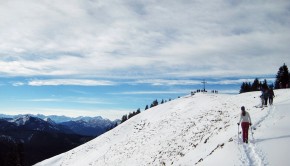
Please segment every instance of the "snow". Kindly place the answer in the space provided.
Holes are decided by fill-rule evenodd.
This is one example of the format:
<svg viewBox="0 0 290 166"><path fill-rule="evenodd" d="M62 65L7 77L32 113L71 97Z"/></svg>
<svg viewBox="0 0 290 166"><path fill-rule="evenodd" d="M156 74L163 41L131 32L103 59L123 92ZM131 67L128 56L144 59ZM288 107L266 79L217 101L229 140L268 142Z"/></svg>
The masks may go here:
<svg viewBox="0 0 290 166"><path fill-rule="evenodd" d="M280 163L285 163L284 165L289 165L289 158L283 157L285 154L289 154L290 150L290 129L289 131L290 115L289 109L290 107L289 100L287 101L283 101L276 103L274 107L270 108L270 113L261 124L259 131L255 135L255 140L257 147L265 154L261 154L262 156L268 159L269 165L283 165Z"/></svg>
<svg viewBox="0 0 290 166"><path fill-rule="evenodd" d="M286 157L290 152L290 90L275 90L274 105L263 109L254 107L260 104L260 92L254 92L236 95L214 94L206 94L200 93L193 96L186 96L152 108L137 115L110 131L89 142L67 152L41 162L35 165L53 165L57 166L72 165L93 165L97 166L102 165L124 166L131 165L175 165L179 166L200 165L278 165L283 166L288 164L290 160ZM242 143L241 134L238 134L238 128L237 123L239 119L241 106L245 106L251 116L253 125L249 133L250 142L247 144Z"/></svg>
<svg viewBox="0 0 290 166"><path fill-rule="evenodd" d="M56 125L56 123L52 120L49 118L44 118L43 120L47 122L52 125Z"/></svg>
<svg viewBox="0 0 290 166"><path fill-rule="evenodd" d="M16 119L11 120L10 122L13 122L17 124L19 126L27 124L25 123L29 121L31 116L27 115L24 115Z"/></svg>

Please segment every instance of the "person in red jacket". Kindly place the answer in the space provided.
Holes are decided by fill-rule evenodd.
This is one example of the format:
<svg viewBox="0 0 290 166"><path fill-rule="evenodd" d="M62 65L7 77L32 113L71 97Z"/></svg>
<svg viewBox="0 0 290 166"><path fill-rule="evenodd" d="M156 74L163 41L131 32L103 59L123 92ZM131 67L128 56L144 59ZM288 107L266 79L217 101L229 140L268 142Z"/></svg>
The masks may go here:
<svg viewBox="0 0 290 166"><path fill-rule="evenodd" d="M243 105L241 108L241 112L240 121L238 123L239 126L241 122L241 124L243 137L243 141L244 143L248 143L248 134L249 126L251 126L252 125L250 116L248 112L244 110L246 109L245 108Z"/></svg>

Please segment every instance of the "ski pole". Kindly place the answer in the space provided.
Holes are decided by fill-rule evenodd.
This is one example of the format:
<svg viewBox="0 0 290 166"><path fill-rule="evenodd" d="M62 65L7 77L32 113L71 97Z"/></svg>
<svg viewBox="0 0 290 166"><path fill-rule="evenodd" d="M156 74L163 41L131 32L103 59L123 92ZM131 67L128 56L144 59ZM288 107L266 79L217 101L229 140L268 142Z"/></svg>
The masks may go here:
<svg viewBox="0 0 290 166"><path fill-rule="evenodd" d="M251 131L253 143L255 140L253 134L252 126L251 127Z"/></svg>
<svg viewBox="0 0 290 166"><path fill-rule="evenodd" d="M239 123L237 123L238 125L238 136L237 134L238 141L237 139L239 145Z"/></svg>

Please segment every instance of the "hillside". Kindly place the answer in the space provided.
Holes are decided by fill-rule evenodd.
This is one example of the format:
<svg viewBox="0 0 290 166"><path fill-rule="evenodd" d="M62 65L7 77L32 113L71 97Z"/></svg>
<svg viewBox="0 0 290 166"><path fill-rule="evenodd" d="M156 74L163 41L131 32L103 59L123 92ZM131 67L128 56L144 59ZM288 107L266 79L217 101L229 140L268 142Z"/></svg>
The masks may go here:
<svg viewBox="0 0 290 166"><path fill-rule="evenodd" d="M254 92L236 95L210 94L197 94L193 96L186 96L158 106L150 109L132 118L110 131L87 143L67 152L46 160L36 165L54 165L58 166L63 165L97 165L159 165L216 165L217 161L221 165L287 165L290 159L281 154L286 154L290 152L290 115L289 111L290 105L290 90L277 90L275 93L274 105L263 109L254 107L260 104L259 92ZM240 112L240 108L243 104L251 115L254 129L254 134L250 134L250 144L242 144L239 136L238 140L238 128L237 124Z"/></svg>
<svg viewBox="0 0 290 166"><path fill-rule="evenodd" d="M76 134L68 128L64 126L56 124L52 121L48 119L46 121L42 119L28 115L24 115L13 119L0 119L0 165L16 165L29 166L45 159L62 153L74 148L87 142L95 137L80 135Z"/></svg>

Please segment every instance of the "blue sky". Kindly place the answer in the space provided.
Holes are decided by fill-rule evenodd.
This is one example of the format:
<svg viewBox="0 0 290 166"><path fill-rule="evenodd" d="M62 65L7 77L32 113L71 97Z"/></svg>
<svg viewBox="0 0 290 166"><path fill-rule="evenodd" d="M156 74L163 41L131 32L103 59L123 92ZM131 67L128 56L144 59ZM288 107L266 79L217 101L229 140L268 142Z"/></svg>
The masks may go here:
<svg viewBox="0 0 290 166"><path fill-rule="evenodd" d="M124 114L139 108L143 109L154 100L173 98L187 94L192 90L202 88L201 81L204 79L208 80L209 89L216 89L226 93L238 92L241 82L248 80L252 81L255 77L262 78L267 78L272 82L278 69L283 63L290 64L290 28L290 2L286 0L271 1L267 0L248 1L218 0L208 2L199 0L183 0L179 1L167 0L142 0L138 1L130 0L93 0L89 1L73 0L69 1L49 0L38 1L34 0L19 1L14 0L0 2L0 85L1 113L11 114L24 113L32 113L53 114L73 116L84 115L96 116L100 115L111 119L118 118Z"/></svg>

